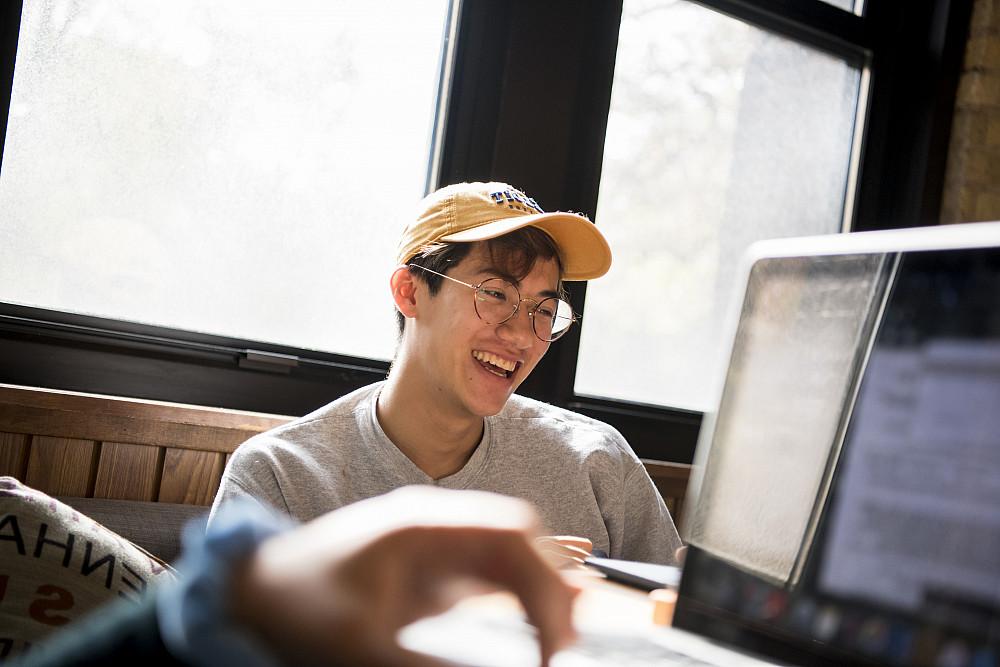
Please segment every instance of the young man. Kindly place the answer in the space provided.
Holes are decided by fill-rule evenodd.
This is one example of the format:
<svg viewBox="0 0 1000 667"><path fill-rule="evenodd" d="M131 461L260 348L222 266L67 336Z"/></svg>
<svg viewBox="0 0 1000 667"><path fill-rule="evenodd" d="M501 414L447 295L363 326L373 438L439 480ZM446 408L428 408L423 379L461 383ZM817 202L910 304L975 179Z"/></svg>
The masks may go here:
<svg viewBox="0 0 1000 667"><path fill-rule="evenodd" d="M575 316L563 298L562 281L598 278L610 268L611 254L605 239L589 220L573 213L544 213L530 197L504 183L465 183L446 187L424 198L414 221L404 230L390 287L401 322L401 341L387 380L358 390L292 423L251 439L233 453L212 511L229 498L248 494L304 522L340 506L410 484L492 491L526 499L535 506L550 533L588 538L596 550L611 557L670 564L680 541L666 507L641 464L620 434L607 424L513 394L553 343L567 331Z"/></svg>

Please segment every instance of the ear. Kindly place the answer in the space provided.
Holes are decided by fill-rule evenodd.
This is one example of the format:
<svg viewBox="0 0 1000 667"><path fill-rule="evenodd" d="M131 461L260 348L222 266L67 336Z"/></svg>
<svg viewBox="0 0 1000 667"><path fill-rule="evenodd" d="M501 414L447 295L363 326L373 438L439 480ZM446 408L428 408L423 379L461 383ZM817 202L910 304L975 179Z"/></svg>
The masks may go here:
<svg viewBox="0 0 1000 667"><path fill-rule="evenodd" d="M390 286L395 306L404 317L411 318L415 316L416 312L416 293L417 286L411 273L408 267L404 266L399 266L393 273L390 278Z"/></svg>

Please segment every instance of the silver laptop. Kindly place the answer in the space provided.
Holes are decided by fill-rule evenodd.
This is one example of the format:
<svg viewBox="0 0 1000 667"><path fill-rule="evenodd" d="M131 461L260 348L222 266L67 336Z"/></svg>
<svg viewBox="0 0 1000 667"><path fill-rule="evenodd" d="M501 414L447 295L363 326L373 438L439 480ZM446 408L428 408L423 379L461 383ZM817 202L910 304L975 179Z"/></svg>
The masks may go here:
<svg viewBox="0 0 1000 667"><path fill-rule="evenodd" d="M731 318L732 348L726 375L720 380L717 408L704 419L689 495L685 539L689 544L673 628L625 627L611 621L581 628L581 642L556 656L553 665L837 665L1000 665L1000 222L772 241L754 246L745 258L742 287ZM405 644L463 665L526 665L538 662L532 629L512 612L462 608L404 630Z"/></svg>

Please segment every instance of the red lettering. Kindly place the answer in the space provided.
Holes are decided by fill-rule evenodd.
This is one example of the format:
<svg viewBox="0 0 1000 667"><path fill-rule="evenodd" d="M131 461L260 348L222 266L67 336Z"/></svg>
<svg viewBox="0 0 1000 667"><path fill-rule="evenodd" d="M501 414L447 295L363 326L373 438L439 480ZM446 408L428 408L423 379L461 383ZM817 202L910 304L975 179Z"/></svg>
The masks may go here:
<svg viewBox="0 0 1000 667"><path fill-rule="evenodd" d="M30 606L28 611L29 615L33 620L47 625L58 626L64 625L72 620L68 617L51 613L55 611L63 611L71 609L74 605L74 599L70 591L56 586L43 584L38 587L36 594L47 597L47 599L36 599Z"/></svg>

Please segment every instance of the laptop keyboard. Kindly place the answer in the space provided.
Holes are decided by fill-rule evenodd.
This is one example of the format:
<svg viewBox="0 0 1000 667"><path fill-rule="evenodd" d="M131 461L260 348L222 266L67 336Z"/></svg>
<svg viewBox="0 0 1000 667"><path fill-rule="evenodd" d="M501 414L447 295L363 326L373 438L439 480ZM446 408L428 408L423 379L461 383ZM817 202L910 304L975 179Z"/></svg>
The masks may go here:
<svg viewBox="0 0 1000 667"><path fill-rule="evenodd" d="M640 635L605 634L592 631L580 632L579 640L566 653L575 657L591 659L595 664L608 665L633 665L637 666L654 665L660 666L711 667L717 663L710 663L680 652ZM558 667L562 661L556 660L553 667Z"/></svg>
<svg viewBox="0 0 1000 667"><path fill-rule="evenodd" d="M496 613L494 609L460 608L437 617L419 622L405 629L400 636L401 643L409 648L441 658L453 665L465 667L521 667L538 664L539 652L535 629L517 613ZM646 631L606 630L596 627L578 628L578 641L553 656L552 667L647 667L731 667L735 665L767 665L744 655L706 644L703 640L688 634L661 628L650 628Z"/></svg>

